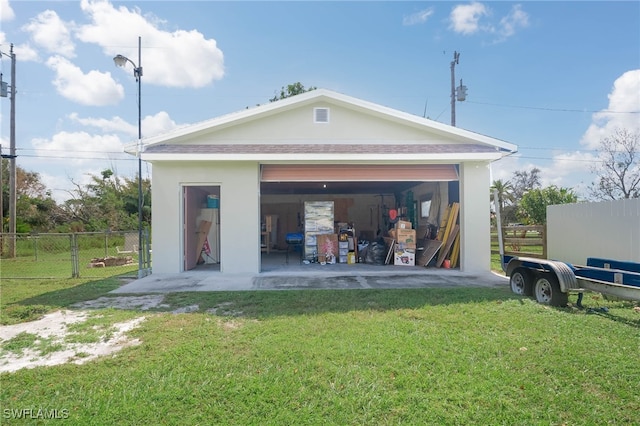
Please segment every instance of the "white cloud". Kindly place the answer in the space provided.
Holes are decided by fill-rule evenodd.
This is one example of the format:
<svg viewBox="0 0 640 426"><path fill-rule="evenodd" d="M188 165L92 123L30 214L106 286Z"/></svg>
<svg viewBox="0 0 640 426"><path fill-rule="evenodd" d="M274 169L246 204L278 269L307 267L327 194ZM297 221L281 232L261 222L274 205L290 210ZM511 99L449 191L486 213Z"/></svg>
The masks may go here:
<svg viewBox="0 0 640 426"><path fill-rule="evenodd" d="M13 10L9 4L9 0L0 0L0 22L9 21L14 19L15 18L15 14Z"/></svg>
<svg viewBox="0 0 640 426"><path fill-rule="evenodd" d="M433 15L434 11L434 7L429 7L429 8L419 11L403 18L403 25L408 26L419 24L421 24L427 21L429 17Z"/></svg>
<svg viewBox="0 0 640 426"><path fill-rule="evenodd" d="M25 44L17 45L14 50L16 55L17 60L22 61L41 61L38 52L28 43Z"/></svg>
<svg viewBox="0 0 640 426"><path fill-rule="evenodd" d="M30 61L37 60L38 58L37 52L30 47L28 43L23 45L14 45L14 52L17 61ZM10 45L11 43L6 40L6 34L0 30L0 50L4 53L8 55L10 52Z"/></svg>
<svg viewBox="0 0 640 426"><path fill-rule="evenodd" d="M588 149L596 149L599 145L601 139L608 136L612 135L617 128L623 128L632 131L640 131L640 98L640 69L630 71L626 72L615 81L613 85L612 92L608 95L609 101L609 106L606 110L596 113L592 116L593 121L583 136L580 143Z"/></svg>
<svg viewBox="0 0 640 426"><path fill-rule="evenodd" d="M114 81L109 72L105 73L93 70L85 74L81 69L63 57L57 56L53 56L47 60L46 64L55 71L55 77L53 83L59 94L68 99L81 104L86 105L99 106L113 104L124 97L124 90L122 86Z"/></svg>
<svg viewBox="0 0 640 426"><path fill-rule="evenodd" d="M552 185L559 187L570 188L580 196L585 197L588 184L593 180L590 168L595 159L593 154L586 152L576 151L574 152L561 152L553 154L551 162L544 165L522 157L520 153L502 159L492 163L491 172L491 181L500 179L506 181L513 179L514 171L529 171L535 167L540 170L541 184L543 188Z"/></svg>
<svg viewBox="0 0 640 426"><path fill-rule="evenodd" d="M455 6L452 10L450 16L450 29L457 33L468 35L479 33L484 33L497 35L497 38L492 42L497 43L504 41L515 34L518 29L527 27L529 24L529 15L523 11L521 5L514 5L506 16L502 17L497 25L490 23L480 23L483 19L492 16L492 11L482 3L476 2L472 2L471 4Z"/></svg>
<svg viewBox="0 0 640 426"><path fill-rule="evenodd" d="M450 15L450 26L454 31L465 35L472 34L479 31L481 28L479 22L482 17L489 15L489 11L483 3L474 2L467 5L458 5L453 8Z"/></svg>
<svg viewBox="0 0 640 426"><path fill-rule="evenodd" d="M78 27L76 35L82 42L99 44L105 53L111 56L121 53L143 68L143 78L146 82L171 87L202 87L223 78L224 74L223 54L214 39L207 39L197 30L177 30L170 33L158 27L164 23L156 17L148 15L143 16L138 8L130 9L124 6L116 8L110 2L82 0L80 6L92 22ZM138 41L139 35L142 40L142 62L138 64Z"/></svg>
<svg viewBox="0 0 640 426"><path fill-rule="evenodd" d="M142 124L142 129L143 137L151 137L163 133L167 132L178 127L176 123L170 118L169 114L164 111L161 111L156 114L152 116L147 116L143 119Z"/></svg>
<svg viewBox="0 0 640 426"><path fill-rule="evenodd" d="M119 117L114 117L110 119L102 118L82 118L76 113L69 114L69 119L84 126L98 128L103 132L122 133L134 139L137 139L138 133L138 127L137 123L130 123ZM170 117L168 113L164 111L160 111L156 115L143 117L142 122L142 129L143 137L149 137L172 130L178 126Z"/></svg>
<svg viewBox="0 0 640 426"><path fill-rule="evenodd" d="M43 48L48 52L70 58L75 57L75 46L71 39L69 28L74 25L62 21L55 11L49 10L40 13L27 24L22 27L24 31L30 33L32 40L39 46Z"/></svg>
<svg viewBox="0 0 640 426"><path fill-rule="evenodd" d="M88 160L122 158L126 158L123 149L123 145L119 137L113 134L99 135L92 135L86 132L69 132L63 131L55 134L51 139L36 138L32 140L32 144L36 150L38 156L45 157L64 157L75 164L82 163Z"/></svg>
<svg viewBox="0 0 640 426"><path fill-rule="evenodd" d="M529 24L529 18L527 13L522 10L521 5L514 5L509 14L501 19L500 22L499 32L502 39L505 39L514 35L517 29L527 27Z"/></svg>
<svg viewBox="0 0 640 426"><path fill-rule="evenodd" d="M110 119L104 118L81 118L76 112L69 114L69 119L84 126L97 128L106 133L114 133L121 132L130 135L137 135L137 124L131 124L119 117L114 117Z"/></svg>
<svg viewBox="0 0 640 426"><path fill-rule="evenodd" d="M586 152L577 151L573 152L564 152L554 154L551 166L545 167L541 167L541 175L543 179L544 186L553 185L565 187L577 187L584 183L592 181L591 170L590 166L594 163L595 159L593 154Z"/></svg>

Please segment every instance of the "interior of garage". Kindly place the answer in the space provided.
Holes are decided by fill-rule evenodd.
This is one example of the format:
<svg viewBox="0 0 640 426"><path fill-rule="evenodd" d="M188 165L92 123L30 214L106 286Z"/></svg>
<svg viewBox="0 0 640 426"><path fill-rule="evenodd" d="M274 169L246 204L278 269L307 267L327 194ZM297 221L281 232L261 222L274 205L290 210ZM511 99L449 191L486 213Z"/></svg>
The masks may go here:
<svg viewBox="0 0 640 426"><path fill-rule="evenodd" d="M421 180L385 179L385 169L372 171L381 174L348 181L338 180L340 173L336 173L330 179L322 180L310 169L303 171L305 180L295 173L288 177L264 177L261 186L261 220L263 264L277 259L283 264L296 263L372 263L393 266L435 266L446 242L444 231L448 223L454 225L458 218L450 218L452 207L459 203L459 187L456 168L452 166L456 175L444 174L427 175ZM334 258L325 258L324 251L326 237L313 235L309 230L314 228L307 222L316 220L310 206L326 204L332 207L332 229L322 233L333 234L333 239L338 241L338 247L333 246ZM457 267L460 258L450 259L456 238L452 236L452 244L439 266ZM401 238L408 233L412 233L414 245ZM382 249L385 256L372 256L374 246L379 254ZM425 250L434 251L433 256L428 259ZM318 249L314 252L309 248L315 244ZM406 254L411 254L413 259L407 260ZM400 227L404 230L396 231Z"/></svg>

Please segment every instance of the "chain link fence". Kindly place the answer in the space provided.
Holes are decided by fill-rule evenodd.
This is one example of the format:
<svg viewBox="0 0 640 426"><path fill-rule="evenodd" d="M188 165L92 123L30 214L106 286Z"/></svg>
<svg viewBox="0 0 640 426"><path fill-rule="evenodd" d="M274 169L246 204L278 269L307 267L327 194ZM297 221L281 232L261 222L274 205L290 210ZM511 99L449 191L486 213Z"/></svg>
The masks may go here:
<svg viewBox="0 0 640 426"><path fill-rule="evenodd" d="M142 246L138 244L138 231L124 232L60 233L0 234L0 278L12 279L45 278L105 278L114 276L137 277L147 275L151 269L150 246L147 230L142 232Z"/></svg>

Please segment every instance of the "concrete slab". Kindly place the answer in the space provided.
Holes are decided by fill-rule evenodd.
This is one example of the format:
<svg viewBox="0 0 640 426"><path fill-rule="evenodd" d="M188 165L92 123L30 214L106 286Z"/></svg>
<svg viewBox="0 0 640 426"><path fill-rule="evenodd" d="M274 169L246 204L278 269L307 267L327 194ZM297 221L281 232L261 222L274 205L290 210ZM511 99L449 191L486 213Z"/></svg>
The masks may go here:
<svg viewBox="0 0 640 426"><path fill-rule="evenodd" d="M494 273L468 273L453 269L361 264L348 265L344 264L327 265L298 263L283 265L275 265L263 263L263 272L259 274L233 275L225 274L216 269L195 270L177 274L153 274L126 284L111 292L118 294L186 292L195 291L239 291L262 290L326 289L376 289L421 288L475 286L491 287L508 285L508 278Z"/></svg>

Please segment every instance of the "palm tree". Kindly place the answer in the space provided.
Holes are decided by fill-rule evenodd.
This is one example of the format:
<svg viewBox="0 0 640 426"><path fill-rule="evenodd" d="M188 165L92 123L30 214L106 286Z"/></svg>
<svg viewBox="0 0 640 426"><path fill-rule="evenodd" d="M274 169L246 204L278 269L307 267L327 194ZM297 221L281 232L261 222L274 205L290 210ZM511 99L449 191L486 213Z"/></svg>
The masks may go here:
<svg viewBox="0 0 640 426"><path fill-rule="evenodd" d="M498 198L498 207L501 215L501 219L504 219L505 215L504 209L507 202L510 204L513 202L513 197L512 195L513 187L510 181L504 181L500 179L492 181L490 199L493 203L494 199L494 194L497 190Z"/></svg>

